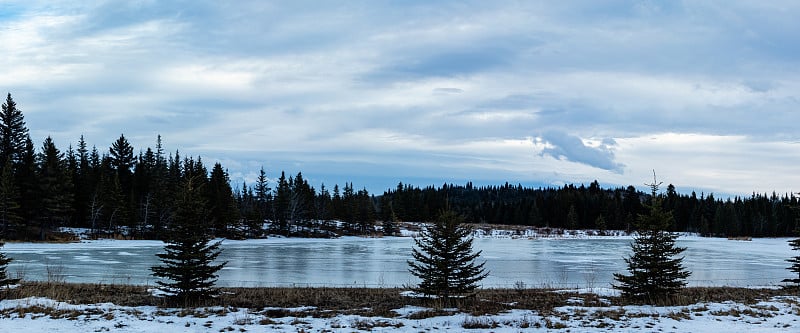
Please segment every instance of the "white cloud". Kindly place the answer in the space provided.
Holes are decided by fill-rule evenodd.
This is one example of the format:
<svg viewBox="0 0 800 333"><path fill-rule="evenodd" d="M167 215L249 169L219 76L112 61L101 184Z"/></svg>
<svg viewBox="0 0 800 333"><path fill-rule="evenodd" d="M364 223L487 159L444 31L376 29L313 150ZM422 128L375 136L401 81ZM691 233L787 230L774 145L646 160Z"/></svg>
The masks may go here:
<svg viewBox="0 0 800 333"><path fill-rule="evenodd" d="M152 145L158 132L168 146L228 162L233 175L253 175L251 168L273 161L269 169L305 167L304 174L339 172L357 183L362 175L394 182L417 173L429 178L552 183L598 181L617 184L638 184L647 178L654 164L682 184L725 192L746 192L795 184L793 150L800 138L797 131L800 86L798 5L794 2L656 3L594 2L590 3L450 1L427 3L320 3L210 2L52 3L18 2L19 13L0 17L0 44L7 46L0 60L0 89L12 92L37 140L51 133L60 146L76 141L82 133L102 150L123 132L139 146ZM684 171L674 160L690 166Z"/></svg>
<svg viewBox="0 0 800 333"><path fill-rule="evenodd" d="M731 194L747 194L753 192L762 193L776 191L783 193L796 192L797 184L800 184L800 175L793 171L800 162L800 155L796 154L799 144L779 141L761 141L745 136L725 136L701 134L673 133L661 133L646 136L618 139L617 157L626 163L627 177L639 177L644 180L651 169L655 169L661 178L679 188L696 188Z"/></svg>

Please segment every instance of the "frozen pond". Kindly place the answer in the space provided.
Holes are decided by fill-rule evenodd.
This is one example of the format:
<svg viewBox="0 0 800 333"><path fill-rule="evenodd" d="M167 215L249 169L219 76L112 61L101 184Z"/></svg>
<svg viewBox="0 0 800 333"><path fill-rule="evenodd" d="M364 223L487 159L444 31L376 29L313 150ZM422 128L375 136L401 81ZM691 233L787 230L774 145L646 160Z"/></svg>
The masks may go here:
<svg viewBox="0 0 800 333"><path fill-rule="evenodd" d="M348 237L339 239L286 239L274 238L262 240L224 241L221 259L229 263L220 273L219 284L223 286L364 286L371 287L412 285L418 282L406 269L414 241L410 238L384 238L376 239ZM513 287L518 281L529 287L608 287L615 272L626 273L623 258L630 254L629 239L603 238L581 239L513 239L479 238L474 241L475 250L480 250L491 276L482 282L485 287ZM71 282L154 284L149 268L160 263L155 255L162 251L163 243L159 241L124 241L102 240L64 244L7 243L1 250L14 259L9 269L11 276L21 275L25 280L41 280L56 279ZM713 238L681 237L677 244L687 247L684 263L693 273L689 280L691 286L768 286L778 284L782 279L791 277L786 260L793 255L786 239L755 239L751 241L734 241Z"/></svg>

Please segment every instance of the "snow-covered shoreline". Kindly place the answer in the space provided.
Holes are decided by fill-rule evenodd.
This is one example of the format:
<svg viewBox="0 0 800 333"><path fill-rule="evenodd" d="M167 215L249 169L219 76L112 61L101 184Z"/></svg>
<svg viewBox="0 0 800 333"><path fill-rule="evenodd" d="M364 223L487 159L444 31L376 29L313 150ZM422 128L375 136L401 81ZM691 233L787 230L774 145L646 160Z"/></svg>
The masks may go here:
<svg viewBox="0 0 800 333"><path fill-rule="evenodd" d="M415 306L408 306L393 310L394 317L377 317L352 314L330 314L312 315L313 307L251 309L227 307L218 307L183 309L148 306L120 306L109 303L93 304L74 304L36 297L0 301L0 325L4 332L101 332L105 331L124 332L223 332L228 331L251 332L436 332L442 331L497 332L521 332L577 331L584 332L743 332L753 330L760 332L796 332L800 327L800 296L779 296L751 304L731 302L713 303L699 303L686 306L583 306L578 298L571 305L558 307L551 313L543 314L531 310L517 309L489 315L476 316L458 311L429 315L431 309Z"/></svg>

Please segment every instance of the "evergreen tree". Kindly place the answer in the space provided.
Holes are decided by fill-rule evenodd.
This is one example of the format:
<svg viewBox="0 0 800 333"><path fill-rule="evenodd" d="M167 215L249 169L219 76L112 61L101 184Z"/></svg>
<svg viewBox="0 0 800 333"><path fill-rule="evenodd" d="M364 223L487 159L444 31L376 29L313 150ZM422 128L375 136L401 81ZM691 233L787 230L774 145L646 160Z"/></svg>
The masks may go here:
<svg viewBox="0 0 800 333"><path fill-rule="evenodd" d="M800 288L800 255L798 255L786 260L792 265L786 269L797 274L796 278L786 279L782 280L782 282L789 283L793 284L793 287ZM800 251L800 228L800 224L798 224L794 232L799 236L798 238L788 241L793 251ZM800 212L800 206L795 205L792 207L795 212ZM800 216L795 220L800 222Z"/></svg>
<svg viewBox="0 0 800 333"><path fill-rule="evenodd" d="M578 220L578 215L576 210L575 205L570 205L566 218L567 219L566 228L572 230L576 230L580 228Z"/></svg>
<svg viewBox="0 0 800 333"><path fill-rule="evenodd" d="M107 231L113 235L120 232L119 226L126 220L128 213L125 199L122 194L120 182L118 174L114 173L104 173L100 178L98 185L95 208L99 210L96 216L103 221L102 226L97 225L98 219L93 223L93 227L106 228Z"/></svg>
<svg viewBox="0 0 800 333"><path fill-rule="evenodd" d="M396 236L399 232L397 224L398 220L396 215L390 205L389 210L389 217L383 221L382 227L382 231L385 236Z"/></svg>
<svg viewBox="0 0 800 333"><path fill-rule="evenodd" d="M355 223L356 229L359 234L369 234L374 232L374 226L372 222L375 220L375 209L372 196L371 198L365 188L357 192L355 202L356 208Z"/></svg>
<svg viewBox="0 0 800 333"><path fill-rule="evenodd" d="M334 184L333 194L331 200L331 206L332 210L331 214L333 218L337 219L341 219L344 214L343 211L343 205L342 198L338 184Z"/></svg>
<svg viewBox="0 0 800 333"><path fill-rule="evenodd" d="M475 261L483 251L473 252L472 247L471 228L461 223L463 219L451 211L442 211L439 217L435 223L422 230L418 237L414 237L415 247L412 251L413 261L408 261L409 272L422 280L417 289L422 294L439 296L447 300L452 296L468 294L473 292L477 288L480 281L489 275L484 268L485 262L478 265Z"/></svg>
<svg viewBox="0 0 800 333"><path fill-rule="evenodd" d="M791 258L786 260L792 264L792 265L786 269L797 274L795 278L782 280L782 282L794 284L794 287L800 287L800 255ZM794 251L800 251L800 238L789 241L790 245Z"/></svg>
<svg viewBox="0 0 800 333"><path fill-rule="evenodd" d="M90 215L89 208L90 200L94 187L92 183L91 172L89 168L89 153L86 142L83 135L81 135L76 152L77 165L74 172L72 181L74 185L73 190L73 194L75 202L74 211L72 220L80 227L90 227L89 220Z"/></svg>
<svg viewBox="0 0 800 333"><path fill-rule="evenodd" d="M331 222L332 199L331 195L324 183L320 186L320 192L315 201L316 219L322 221L322 229L328 231L332 231L336 229L335 225Z"/></svg>
<svg viewBox="0 0 800 333"><path fill-rule="evenodd" d="M135 211L135 199L132 195L133 185L133 169L135 166L136 159L134 155L134 149L122 133L119 138L113 143L109 149L109 165L118 178L124 207L119 211L127 213L118 217L120 223L128 226L135 225L133 220L134 214L128 213Z"/></svg>
<svg viewBox="0 0 800 333"><path fill-rule="evenodd" d="M11 160L7 158L5 165L0 171L0 239L8 237L16 233L18 224L21 219L18 214L18 210L20 206L18 202L19 198L19 194L17 190L12 177Z"/></svg>
<svg viewBox="0 0 800 333"><path fill-rule="evenodd" d="M597 228L601 235L605 235L606 233L607 228L607 224L605 219L601 213L595 220L595 228Z"/></svg>
<svg viewBox="0 0 800 333"><path fill-rule="evenodd" d="M613 286L621 291L624 297L649 302L656 302L667 299L687 284L686 279L691 273L684 268L682 264L683 257L678 258L674 257L684 252L685 248L675 246L675 241L678 236L667 231L673 220L671 212L664 211L661 205L661 197L657 194L659 183L648 184L652 191L651 201L648 207L648 213L638 215L638 234L631 245L633 252L632 256L625 259L630 275L615 273L613 278L620 283Z"/></svg>
<svg viewBox="0 0 800 333"><path fill-rule="evenodd" d="M216 235L229 238L240 239L244 237L242 233L242 228L239 224L239 213L230 183L228 173L222 167L221 163L215 163L210 176L209 183L209 189L210 217L213 222Z"/></svg>
<svg viewBox="0 0 800 333"><path fill-rule="evenodd" d="M289 196L287 212L287 218L291 228L294 226L308 226L315 215L313 211L315 207L314 203L315 195L314 190L303 177L301 172L294 177L289 177L288 190ZM309 230L303 230L304 233Z"/></svg>
<svg viewBox="0 0 800 333"><path fill-rule="evenodd" d="M255 188L255 198L256 208L255 210L258 217L258 224L259 226L263 225L264 220L268 217L268 204L270 192L270 189L268 185L268 180L266 176L266 173L263 167L261 167Z"/></svg>
<svg viewBox="0 0 800 333"><path fill-rule="evenodd" d="M166 225L172 212L172 203L175 197L172 191L176 186L173 186L169 176L168 162L164 155L161 136L158 134L155 155L155 165L153 169L148 188L149 192L145 200L150 200L152 207L148 209L152 217L148 220L146 225L150 227L152 237L160 239Z"/></svg>
<svg viewBox="0 0 800 333"><path fill-rule="evenodd" d="M26 142L21 164L16 174L17 185L20 195L20 207L19 211L22 219L21 223L22 237L28 239L28 227L31 227L39 208L39 180L37 174L37 167L36 158L37 156L33 142L28 135L25 141Z"/></svg>
<svg viewBox="0 0 800 333"><path fill-rule="evenodd" d="M133 234L133 239L151 230L154 223L157 210L153 208L156 206L154 193L156 189L155 183L157 163L155 154L149 146L143 154L140 151L133 174L133 191L137 209L136 211L135 218L131 219L134 223Z"/></svg>
<svg viewBox="0 0 800 333"><path fill-rule="evenodd" d="M13 260L10 258L5 256L4 252L0 252L0 288L15 284L20 280L18 279L13 279L9 278L7 270L9 263ZM4 247L4 242L0 241L0 248Z"/></svg>
<svg viewBox="0 0 800 333"><path fill-rule="evenodd" d="M2 111L0 114L0 161L4 161L9 158L12 162L12 165L16 166L21 162L23 153L25 149L25 141L28 135L28 131L21 110L17 109L16 104L12 98L10 93L8 93L5 103L2 104Z"/></svg>
<svg viewBox="0 0 800 333"><path fill-rule="evenodd" d="M38 218L40 225L40 240L44 240L46 231L47 230L60 225L65 224L71 214L74 205L74 201L72 189L73 184L71 183L67 168L67 162L64 158L63 154L56 147L51 137L47 137L43 144L41 153L39 155L39 167L38 174L40 190L39 195L40 210Z"/></svg>
<svg viewBox="0 0 800 333"><path fill-rule="evenodd" d="M282 171L277 184L276 193L273 210L274 215L271 226L274 233L288 236L289 232L289 211L291 199L291 187L285 176L285 172Z"/></svg>
<svg viewBox="0 0 800 333"><path fill-rule="evenodd" d="M120 174L121 180L127 181L132 174L132 169L135 162L134 149L122 134L111 146L109 150L111 161L111 167Z"/></svg>
<svg viewBox="0 0 800 333"><path fill-rule="evenodd" d="M197 180L193 177L184 180L176 205L171 231L166 236L164 252L157 254L163 265L151 267L154 276L161 279L156 281L160 290L170 295L185 305L196 304L209 297L217 296L218 290L214 287L217 277L217 272L225 266L226 262L215 264L213 263L221 252L220 247L221 241L212 242L207 219L206 205L204 201L202 189L196 184Z"/></svg>

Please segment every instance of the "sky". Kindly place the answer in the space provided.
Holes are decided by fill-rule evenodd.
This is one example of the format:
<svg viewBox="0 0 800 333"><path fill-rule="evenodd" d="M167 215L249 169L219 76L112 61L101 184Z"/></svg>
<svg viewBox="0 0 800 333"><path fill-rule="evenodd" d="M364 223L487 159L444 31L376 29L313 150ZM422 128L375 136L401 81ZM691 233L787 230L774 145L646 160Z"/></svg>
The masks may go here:
<svg viewBox="0 0 800 333"><path fill-rule="evenodd" d="M164 1L0 1L0 92L9 92L22 111L37 147L49 135L63 151L83 137L103 152L123 133L138 151L154 146L159 133L167 151L201 157L205 163L222 162L235 185L254 182L262 166L271 178L299 172L314 186L350 183L378 194L400 182L421 186L471 182L477 185L513 183L539 187L598 182L604 187L634 185L643 191L654 176L685 194L693 191L726 195L800 192L800 9L798 1Z"/></svg>

